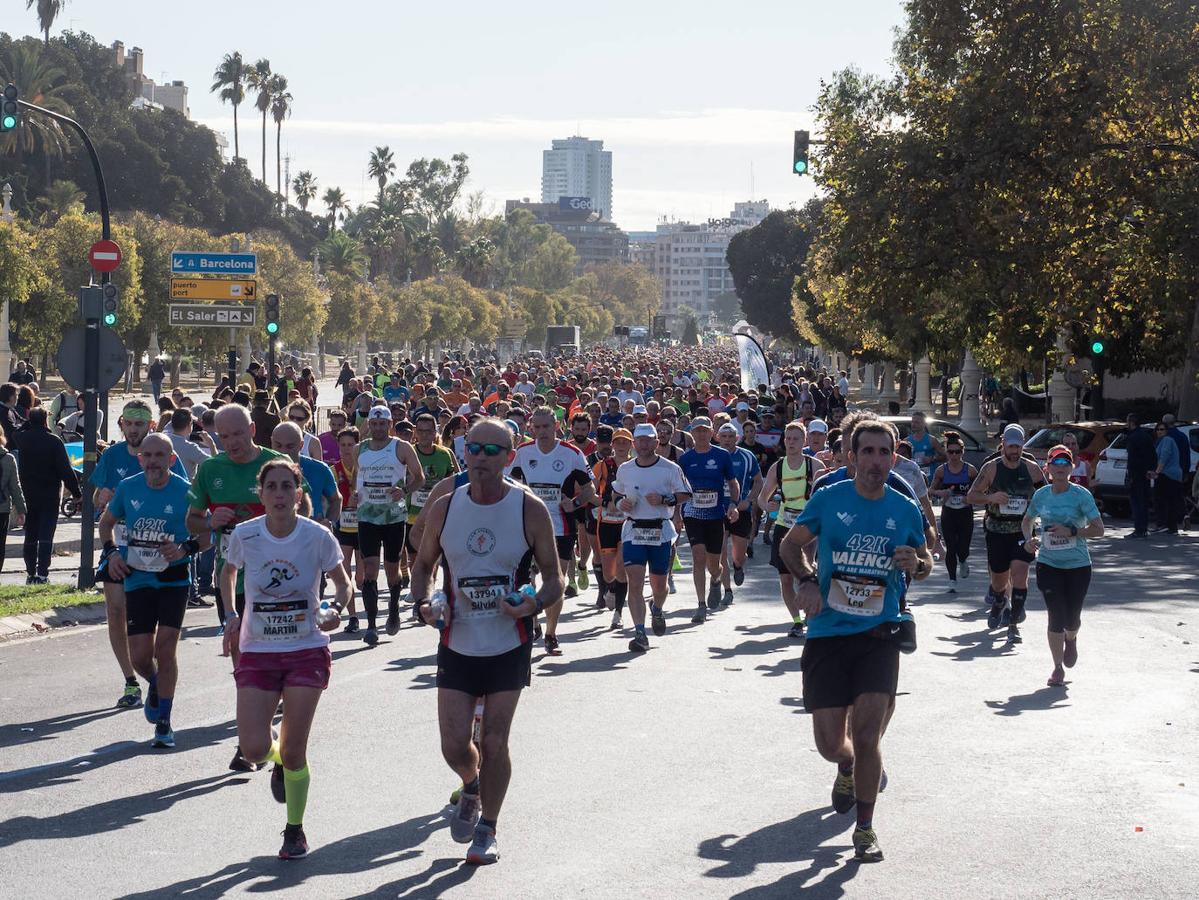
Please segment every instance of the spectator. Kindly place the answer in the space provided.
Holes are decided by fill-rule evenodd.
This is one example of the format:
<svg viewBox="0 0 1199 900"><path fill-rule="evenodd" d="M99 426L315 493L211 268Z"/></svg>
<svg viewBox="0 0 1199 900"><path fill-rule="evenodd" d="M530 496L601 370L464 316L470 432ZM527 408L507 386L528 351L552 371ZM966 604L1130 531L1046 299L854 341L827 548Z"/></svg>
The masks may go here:
<svg viewBox="0 0 1199 900"><path fill-rule="evenodd" d="M1154 443L1154 436L1148 430L1140 428L1140 420L1136 414L1129 414L1126 420L1126 438L1127 466L1125 480L1128 490L1134 530L1125 537L1145 539L1148 535L1148 518L1150 483L1149 473L1157 467L1157 456Z"/></svg>
<svg viewBox="0 0 1199 900"><path fill-rule="evenodd" d="M353 399L351 395L353 390L352 383L355 378L355 373L348 360L343 360L341 366L335 386L343 388L343 403Z"/></svg>
<svg viewBox="0 0 1199 900"><path fill-rule="evenodd" d="M20 386L18 389L15 407L18 414L22 420L27 420L30 410L37 406L37 398L31 382Z"/></svg>
<svg viewBox="0 0 1199 900"><path fill-rule="evenodd" d="M10 376L10 381L19 386L28 384L32 382L36 381L36 374L32 366L22 360L17 363L15 369Z"/></svg>
<svg viewBox="0 0 1199 900"><path fill-rule="evenodd" d="M89 395L87 391L81 391L76 398L77 406L76 410L60 422L56 429L59 436L65 443L69 443L84 440L84 427L85 411ZM96 408L96 434L98 439L102 432L103 410Z"/></svg>
<svg viewBox="0 0 1199 900"><path fill-rule="evenodd" d="M13 443L16 430L21 426L22 422L15 408L15 404L19 386L11 381L0 386L0 424L8 446L16 448Z"/></svg>
<svg viewBox="0 0 1199 900"><path fill-rule="evenodd" d="M68 386L59 393L51 403L49 411L49 421L56 430L69 415L83 408L79 405L78 397L74 388Z"/></svg>
<svg viewBox="0 0 1199 900"><path fill-rule="evenodd" d="M48 430L46 409L35 408L30 411L29 421L17 434L15 449L21 454L19 476L26 503L24 558L27 574L27 584L46 583L60 506L61 491L64 486L77 499L81 496L77 475L71 466L63 442Z"/></svg>
<svg viewBox="0 0 1199 900"><path fill-rule="evenodd" d="M1191 451L1187 435L1177 427L1175 414L1167 413L1162 416L1162 422L1167 426L1167 434L1179 448L1179 459L1183 482L1190 470L1190 463Z"/></svg>
<svg viewBox="0 0 1199 900"><path fill-rule="evenodd" d="M1154 436L1157 462L1149 477L1154 486L1158 518L1158 532L1177 534L1183 511L1183 472L1180 461L1178 446L1168 433L1170 427L1163 421L1156 426Z"/></svg>
<svg viewBox="0 0 1199 900"><path fill-rule="evenodd" d="M162 384L165 378L165 369L160 358L156 357L150 364L147 374L151 384L152 395L156 404L161 394Z"/></svg>
<svg viewBox="0 0 1199 900"><path fill-rule="evenodd" d="M0 434L0 572L3 568L6 554L7 539L10 523L20 527L25 523L26 507L14 455L8 451L2 434Z"/></svg>

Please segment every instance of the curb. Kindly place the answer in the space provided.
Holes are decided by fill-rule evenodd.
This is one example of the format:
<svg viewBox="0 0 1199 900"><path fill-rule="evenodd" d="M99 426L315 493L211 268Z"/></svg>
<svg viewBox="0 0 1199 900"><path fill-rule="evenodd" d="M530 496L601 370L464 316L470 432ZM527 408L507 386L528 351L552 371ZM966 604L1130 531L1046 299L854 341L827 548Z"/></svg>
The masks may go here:
<svg viewBox="0 0 1199 900"><path fill-rule="evenodd" d="M106 621L106 604L101 600L96 602L49 609L41 612L0 618L0 643L46 633L50 631L80 625L98 624Z"/></svg>

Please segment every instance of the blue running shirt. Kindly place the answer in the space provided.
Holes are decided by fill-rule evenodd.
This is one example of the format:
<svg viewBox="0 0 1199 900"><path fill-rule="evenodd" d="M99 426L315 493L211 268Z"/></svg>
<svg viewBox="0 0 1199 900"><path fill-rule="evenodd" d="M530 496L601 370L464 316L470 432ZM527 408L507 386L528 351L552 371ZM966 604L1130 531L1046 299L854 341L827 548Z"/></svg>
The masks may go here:
<svg viewBox="0 0 1199 900"><path fill-rule="evenodd" d="M736 477L732 457L725 449L712 445L706 453L701 454L693 448L680 455L677 462L693 492L690 500L685 503L683 509L684 517L704 520L723 519L727 508L727 499L725 495L725 482Z"/></svg>
<svg viewBox="0 0 1199 900"><path fill-rule="evenodd" d="M122 480L141 472L141 464L136 452L131 452L126 441L119 441L109 446L98 459L90 479L92 486L97 489L107 488L114 491ZM187 481L187 473L177 456L170 471Z"/></svg>
<svg viewBox="0 0 1199 900"><path fill-rule="evenodd" d="M146 484L144 473L139 473L119 482L107 510L116 518L125 522L127 545L118 549L133 571L124 579L125 590L163 586L187 586L190 582L189 557L185 556L169 564L159 551L158 545L166 541L184 542L190 538L185 522L187 512L189 482L172 472L165 487L154 489Z"/></svg>

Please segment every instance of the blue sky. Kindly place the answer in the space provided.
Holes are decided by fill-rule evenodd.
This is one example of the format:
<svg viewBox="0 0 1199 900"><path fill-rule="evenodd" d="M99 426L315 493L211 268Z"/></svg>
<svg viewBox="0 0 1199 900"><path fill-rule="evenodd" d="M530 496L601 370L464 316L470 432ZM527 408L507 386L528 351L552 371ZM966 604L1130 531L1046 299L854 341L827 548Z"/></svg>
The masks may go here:
<svg viewBox="0 0 1199 900"><path fill-rule="evenodd" d="M651 230L660 215L692 220L727 215L734 201L749 199L752 167L754 196L780 208L808 199L812 185L789 174L792 130L807 126L821 79L850 64L876 74L888 71L894 29L903 18L900 0L845 0L838 2L748 0L730 5L652 0L585 4L511 0L505 3L414 4L369 0L317 3L306 0L208 0L202 3L71 0L54 29L86 30L104 45L116 40L145 49L145 72L157 81L180 79L189 84L192 117L232 136L232 115L207 91L221 55L237 48L250 60L264 57L289 80L296 107L282 134L293 172L309 168L323 187L339 185L358 203L373 193L364 170L371 148L387 143L404 169L412 158L466 152L471 159L470 191L480 191L497 211L507 198L539 198L541 153L551 139L577 133L602 140L613 153L613 219L626 230ZM260 159L260 125L251 106L241 107L242 156ZM35 32L36 16L19 8L2 26L11 33Z"/></svg>

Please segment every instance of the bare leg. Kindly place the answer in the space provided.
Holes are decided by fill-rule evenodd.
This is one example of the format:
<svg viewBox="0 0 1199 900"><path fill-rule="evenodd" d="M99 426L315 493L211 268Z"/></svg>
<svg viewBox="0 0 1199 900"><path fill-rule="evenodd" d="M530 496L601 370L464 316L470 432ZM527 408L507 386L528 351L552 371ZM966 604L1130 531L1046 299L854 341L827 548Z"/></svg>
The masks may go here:
<svg viewBox="0 0 1199 900"><path fill-rule="evenodd" d="M106 606L107 630L111 648L124 677L129 678L135 673L131 660L127 626L126 600L123 584L104 583L104 593Z"/></svg>
<svg viewBox="0 0 1199 900"><path fill-rule="evenodd" d="M483 721L482 752L482 765L480 779L482 818L497 821L511 777L511 763L508 744L511 725L521 692L517 690L489 694L486 699Z"/></svg>

